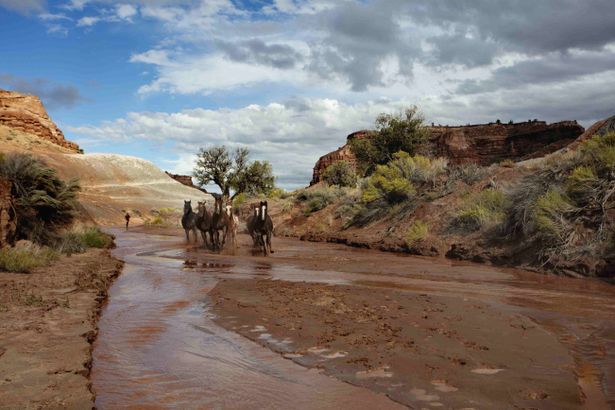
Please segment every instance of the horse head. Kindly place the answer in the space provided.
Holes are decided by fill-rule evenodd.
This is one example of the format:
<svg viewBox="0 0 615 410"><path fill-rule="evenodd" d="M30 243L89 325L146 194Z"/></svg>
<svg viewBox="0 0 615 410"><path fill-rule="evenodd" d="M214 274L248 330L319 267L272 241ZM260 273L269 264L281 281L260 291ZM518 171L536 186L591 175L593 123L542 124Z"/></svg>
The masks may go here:
<svg viewBox="0 0 615 410"><path fill-rule="evenodd" d="M186 214L192 211L191 200L184 200L184 214Z"/></svg>

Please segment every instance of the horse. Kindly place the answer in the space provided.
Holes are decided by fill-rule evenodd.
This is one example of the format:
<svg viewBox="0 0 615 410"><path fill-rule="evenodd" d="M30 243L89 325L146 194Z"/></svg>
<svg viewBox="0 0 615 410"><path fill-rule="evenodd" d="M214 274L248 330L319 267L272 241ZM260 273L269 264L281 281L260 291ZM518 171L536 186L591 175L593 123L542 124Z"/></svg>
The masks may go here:
<svg viewBox="0 0 615 410"><path fill-rule="evenodd" d="M181 219L181 223L184 230L185 230L187 242L190 242L189 237L189 232L191 231L194 233L195 243L198 241L196 223L197 215L193 212L191 204L191 200L184 200L184 208L183 215Z"/></svg>
<svg viewBox="0 0 615 410"><path fill-rule="evenodd" d="M219 250L223 248L225 243L229 225L229 220L227 215L223 210L222 206L223 200L222 196L215 196L215 205L211 220L210 233L212 240L214 250L217 249ZM220 231L224 232L223 233L222 238L222 243L220 240Z"/></svg>
<svg viewBox="0 0 615 410"><path fill-rule="evenodd" d="M268 205L267 201L260 201L259 208L258 217L254 225L254 231L260 243L263 247L264 256L267 256L268 252L273 253L275 252L271 249L271 238L273 230L273 224L272 220L268 214Z"/></svg>
<svg viewBox="0 0 615 410"><path fill-rule="evenodd" d="M228 228L228 232L230 232L232 243L234 248L238 247L236 241L239 221L238 217L233 213L232 209L232 205L226 205L225 210L228 217L229 224Z"/></svg>
<svg viewBox="0 0 615 410"><path fill-rule="evenodd" d="M255 204L251 205L252 215L249 216L246 221L246 226L248 234L252 237L253 243L254 248L259 245L259 239L254 229L255 227L255 223L257 222L259 209Z"/></svg>
<svg viewBox="0 0 615 410"><path fill-rule="evenodd" d="M196 227L200 231L205 247L209 247L207 237L207 233L210 233L212 218L208 212L205 201L201 201L203 202L198 202L197 211ZM211 241L213 247L213 237L210 237Z"/></svg>

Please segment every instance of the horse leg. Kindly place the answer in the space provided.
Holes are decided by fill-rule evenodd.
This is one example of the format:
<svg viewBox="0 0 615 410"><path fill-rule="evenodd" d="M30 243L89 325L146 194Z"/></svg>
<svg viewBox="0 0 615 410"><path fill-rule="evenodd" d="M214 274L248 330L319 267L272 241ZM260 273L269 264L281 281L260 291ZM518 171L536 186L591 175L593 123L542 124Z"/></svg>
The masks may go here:
<svg viewBox="0 0 615 410"><path fill-rule="evenodd" d="M198 243L198 238L197 229L198 228L194 227L192 229L194 237L195 243L195 244Z"/></svg>
<svg viewBox="0 0 615 410"><path fill-rule="evenodd" d="M272 234L271 232L267 232L267 242L269 250L270 253L274 253L274 250L272 250L271 245L271 238Z"/></svg>
<svg viewBox="0 0 615 410"><path fill-rule="evenodd" d="M263 238L262 234L260 237L261 244L262 242L263 248L264 256L267 256L268 254L266 238Z"/></svg>
<svg viewBox="0 0 615 410"><path fill-rule="evenodd" d="M185 229L186 239L188 243L189 241L189 229Z"/></svg>

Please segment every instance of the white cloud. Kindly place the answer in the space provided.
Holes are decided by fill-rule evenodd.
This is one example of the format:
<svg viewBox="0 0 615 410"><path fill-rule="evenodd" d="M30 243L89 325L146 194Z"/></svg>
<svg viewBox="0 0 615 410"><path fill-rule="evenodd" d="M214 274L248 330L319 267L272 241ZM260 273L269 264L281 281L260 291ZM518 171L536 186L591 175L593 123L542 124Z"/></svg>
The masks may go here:
<svg viewBox="0 0 615 410"><path fill-rule="evenodd" d="M345 136L355 130L371 127L376 116L382 112L397 112L408 106L408 102L402 101L393 102L385 100L360 103L352 105L331 99L309 99L262 105L251 105L237 109L219 109L215 110L193 109L170 113L129 113L123 118L96 126L66 127L70 132L79 136L76 141L86 145L95 146L96 141L105 142L113 141L132 142L140 140L156 144L173 144L172 149L178 159L174 163L172 171L182 173L190 173L192 169L192 160L199 147L225 144L229 147L246 147L250 149L253 159L265 159L271 162L280 185L287 188L295 188L309 183L312 167L319 157L345 143Z"/></svg>
<svg viewBox="0 0 615 410"><path fill-rule="evenodd" d="M5 8L9 10L14 11L18 13L27 15L33 13L40 13L45 11L47 2L44 0L0 0L0 7Z"/></svg>
<svg viewBox="0 0 615 410"><path fill-rule="evenodd" d="M101 20L99 17L91 16L87 16L80 18L77 22L77 26L80 27L90 27L94 25L100 21Z"/></svg>
<svg viewBox="0 0 615 410"><path fill-rule="evenodd" d="M121 19L125 20L129 20L136 15L138 11L136 7L134 5L128 4L121 4L116 6L116 15Z"/></svg>

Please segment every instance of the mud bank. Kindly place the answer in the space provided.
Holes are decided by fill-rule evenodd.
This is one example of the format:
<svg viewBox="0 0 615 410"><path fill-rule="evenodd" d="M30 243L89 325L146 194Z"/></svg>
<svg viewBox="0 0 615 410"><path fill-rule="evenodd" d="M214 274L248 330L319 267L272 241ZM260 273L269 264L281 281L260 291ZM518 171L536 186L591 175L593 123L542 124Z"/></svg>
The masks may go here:
<svg viewBox="0 0 615 410"><path fill-rule="evenodd" d="M264 280L227 280L219 283L210 294L213 300L213 311L218 317L217 322L305 366L321 368L328 374L347 382L385 394L394 400L412 407L423 405L450 408L579 408L583 402L573 374L574 360L554 336L525 317L511 313L507 314L486 304L472 300L390 290Z"/></svg>
<svg viewBox="0 0 615 410"><path fill-rule="evenodd" d="M36 269L30 274L0 273L0 409L71 408L93 408L94 398L89 377L92 360L92 344L97 334L97 320L101 307L107 296L107 289L120 272L122 263L111 257L109 250L91 249L84 253L62 258L49 267Z"/></svg>

